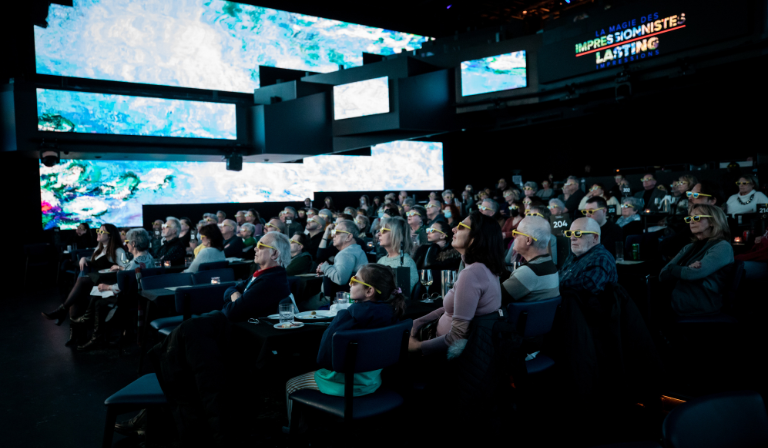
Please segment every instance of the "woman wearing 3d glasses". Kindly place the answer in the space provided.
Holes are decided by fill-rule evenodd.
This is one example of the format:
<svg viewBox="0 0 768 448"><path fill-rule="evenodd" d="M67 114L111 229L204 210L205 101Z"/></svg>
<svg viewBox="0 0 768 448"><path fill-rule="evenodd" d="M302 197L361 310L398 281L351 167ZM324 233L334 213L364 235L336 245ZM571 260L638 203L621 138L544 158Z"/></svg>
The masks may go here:
<svg viewBox="0 0 768 448"><path fill-rule="evenodd" d="M729 275L728 269L722 269L734 262L733 250L729 242L730 236L725 213L717 206L699 204L693 206L689 215L683 219L689 224L691 232L695 238L694 242L683 248L662 270L659 275L659 281L675 282L671 297L671 305L674 312L679 315L702 315L718 313L722 307L722 297Z"/></svg>
<svg viewBox="0 0 768 448"><path fill-rule="evenodd" d="M451 228L441 222L435 222L432 226L426 229L428 244L419 247L414 256L418 269L449 270L454 271L458 269L461 259L461 255L451 245ZM438 279L435 283L439 283L439 275Z"/></svg>
<svg viewBox="0 0 768 448"><path fill-rule="evenodd" d="M768 198L765 194L757 190L759 186L756 178L749 174L744 174L736 183L739 189L739 193L733 195L726 201L726 209L728 214L732 215L748 213L755 213L757 209L757 204L768 204Z"/></svg>

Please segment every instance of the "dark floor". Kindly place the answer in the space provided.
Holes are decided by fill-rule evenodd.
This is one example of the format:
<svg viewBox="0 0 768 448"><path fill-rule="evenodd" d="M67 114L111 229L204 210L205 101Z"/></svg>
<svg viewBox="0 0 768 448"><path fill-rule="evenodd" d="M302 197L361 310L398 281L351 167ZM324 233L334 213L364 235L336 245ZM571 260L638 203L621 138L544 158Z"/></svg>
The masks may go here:
<svg viewBox="0 0 768 448"><path fill-rule="evenodd" d="M68 321L59 327L41 317L40 312L54 310L62 301L62 296L55 288L32 285L21 293L6 292L0 300L0 312L6 324L0 327L0 339L3 343L0 356L6 367L0 370L0 401L2 405L0 417L0 447L100 447L105 417L104 399L137 378L139 348L133 343L128 346L121 357L115 349L80 353L63 345L68 337ZM600 425L568 438L568 446L591 446L606 443L657 438L663 416L636 407L631 409L606 409L594 410L595 421L612 422L608 427ZM760 325L760 337L748 336L745 342L753 341L733 351L727 362L737 373L731 378L720 377L706 383L714 390L703 391L680 381L671 386L686 395L746 388L762 390L765 386L766 363L758 361L767 357L764 348L755 351L748 347L756 340L765 340L765 326ZM279 387L269 387L277 392L259 399L260 403L248 403L259 409L253 421L253 444L260 446L286 446L280 428L284 423L284 402ZM552 442L559 438L556 432L544 432L519 446L540 446L545 438ZM409 441L419 426L417 419L410 423L404 422L403 429ZM115 435L115 447L136 447L135 441ZM522 427L519 434L530 434L532 427ZM425 409L418 412L442 414L440 410Z"/></svg>

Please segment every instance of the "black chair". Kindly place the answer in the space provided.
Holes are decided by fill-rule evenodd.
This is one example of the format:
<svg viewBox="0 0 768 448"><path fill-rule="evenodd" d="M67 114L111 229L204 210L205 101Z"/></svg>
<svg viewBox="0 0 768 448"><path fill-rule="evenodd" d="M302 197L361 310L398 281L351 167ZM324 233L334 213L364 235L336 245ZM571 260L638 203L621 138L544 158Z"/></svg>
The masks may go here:
<svg viewBox="0 0 768 448"><path fill-rule="evenodd" d="M354 373L367 372L385 368L398 363L407 353L407 345L413 320L407 319L395 325L378 329L341 331L334 334L332 341L332 370L345 373L344 397L327 395L315 390L299 390L290 395L295 407L305 406L343 419L347 431L351 430L352 422L382 415L398 408L404 403L401 395L382 387L372 394L354 397L353 392Z"/></svg>
<svg viewBox="0 0 768 448"><path fill-rule="evenodd" d="M26 288L29 269L30 267L37 268L47 267L51 264L52 246L47 243L39 243L37 244L30 244L23 247L25 259L24 285Z"/></svg>
<svg viewBox="0 0 768 448"><path fill-rule="evenodd" d="M150 326L156 330L163 336L168 336L170 332L183 322L189 319L194 315L198 315L216 310L221 310L223 303L223 298L224 292L232 285L222 284L209 284L205 285L199 285L187 288L180 288L175 291L175 303L176 311L180 315L156 319L151 322Z"/></svg>
<svg viewBox="0 0 768 448"><path fill-rule="evenodd" d="M543 336L551 331L557 310L562 300L560 296L554 298L529 302L513 302L508 305L507 309L508 315L507 317L508 321L514 324L516 333L524 338L530 338ZM553 367L555 362L549 357L540 353L531 360L525 362L525 366L527 375L537 375ZM519 378L515 378L515 383L517 387Z"/></svg>
<svg viewBox="0 0 768 448"><path fill-rule="evenodd" d="M128 385L106 399L104 403L107 408L107 413L102 445L105 448L111 447L116 420L118 415L151 407L167 404L167 401L158 381L156 374L152 373L143 376Z"/></svg>
<svg viewBox="0 0 768 448"><path fill-rule="evenodd" d="M768 446L768 417L763 399L758 393L749 391L723 393L701 397L690 401L675 408L665 419L662 426L663 445L668 448L713 448L718 447L740 448Z"/></svg>
<svg viewBox="0 0 768 448"><path fill-rule="evenodd" d="M211 283L211 279L215 277L219 277L221 282L231 282L235 281L234 272L232 268L221 268L223 269L207 270L198 272L192 274L193 285L202 285Z"/></svg>
<svg viewBox="0 0 768 448"><path fill-rule="evenodd" d="M155 275L144 277L144 272L142 272L141 287L144 290L158 289L170 287L187 286L192 286L192 273L180 273Z"/></svg>
<svg viewBox="0 0 768 448"><path fill-rule="evenodd" d="M225 260L223 261L212 262L206 263L201 263L198 267L198 272L201 271L220 269L229 267L229 262Z"/></svg>

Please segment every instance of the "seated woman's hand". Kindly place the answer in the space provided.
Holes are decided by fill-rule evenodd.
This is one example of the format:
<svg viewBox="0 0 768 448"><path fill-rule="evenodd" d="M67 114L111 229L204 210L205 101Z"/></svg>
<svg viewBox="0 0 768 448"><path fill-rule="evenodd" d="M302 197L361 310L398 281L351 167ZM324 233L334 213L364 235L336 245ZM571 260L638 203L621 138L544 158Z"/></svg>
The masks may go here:
<svg viewBox="0 0 768 448"><path fill-rule="evenodd" d="M413 336L410 336L408 346L408 351L411 352L417 352L421 350L421 346L422 342L417 339Z"/></svg>
<svg viewBox="0 0 768 448"><path fill-rule="evenodd" d="M87 261L85 257L82 257L79 262L80 270L84 270L85 266L87 266Z"/></svg>
<svg viewBox="0 0 768 448"><path fill-rule="evenodd" d="M102 284L104 283L98 285L98 289L100 292L109 291L111 290L111 286L106 284Z"/></svg>
<svg viewBox="0 0 768 448"><path fill-rule="evenodd" d="M322 262L324 263L319 264L316 270L316 274L318 275L322 275L323 274L322 267L328 263L326 262Z"/></svg>
<svg viewBox="0 0 768 448"><path fill-rule="evenodd" d="M235 291L231 296L231 301L233 302L235 301L242 296L240 292Z"/></svg>
<svg viewBox="0 0 768 448"><path fill-rule="evenodd" d="M110 267L111 272L112 271L116 271L121 270L121 267L117 265L114 265Z"/></svg>
<svg viewBox="0 0 768 448"><path fill-rule="evenodd" d="M759 236L755 238L754 243L755 244L760 244L762 240L762 238L763 237Z"/></svg>
<svg viewBox="0 0 768 448"><path fill-rule="evenodd" d="M696 261L688 266L689 268L696 269L700 269L701 267L702 266L700 261Z"/></svg>

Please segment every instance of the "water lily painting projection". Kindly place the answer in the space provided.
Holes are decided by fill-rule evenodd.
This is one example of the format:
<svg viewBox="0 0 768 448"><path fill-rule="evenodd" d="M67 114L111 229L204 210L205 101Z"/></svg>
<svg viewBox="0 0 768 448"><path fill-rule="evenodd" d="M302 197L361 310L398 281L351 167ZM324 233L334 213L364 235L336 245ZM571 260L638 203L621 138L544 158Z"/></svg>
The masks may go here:
<svg viewBox="0 0 768 448"><path fill-rule="evenodd" d="M388 55L421 48L427 37L233 2L210 0L74 0L72 7L51 3L47 19L48 26L34 28L37 73L73 77L250 93L260 86L258 66L264 66L325 73L338 70L340 66L348 67L361 66L363 52Z"/></svg>
<svg viewBox="0 0 768 448"><path fill-rule="evenodd" d="M444 185L442 143L431 142L396 141L371 147L371 156L353 156L331 155L306 158L303 164L244 163L242 172L227 171L224 162L189 162L102 160L65 160L52 167L40 166L41 206L43 228L74 229L79 223L86 222L93 228L107 222L122 227L137 227L143 224L143 204L243 203L302 201L316 192L379 190L397 191L442 190Z"/></svg>

